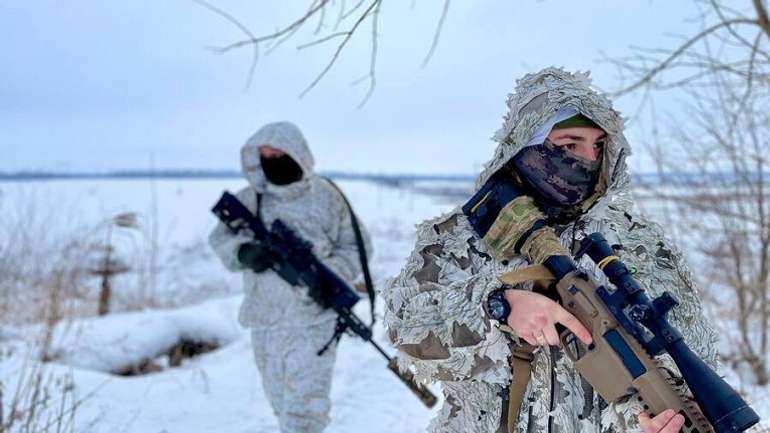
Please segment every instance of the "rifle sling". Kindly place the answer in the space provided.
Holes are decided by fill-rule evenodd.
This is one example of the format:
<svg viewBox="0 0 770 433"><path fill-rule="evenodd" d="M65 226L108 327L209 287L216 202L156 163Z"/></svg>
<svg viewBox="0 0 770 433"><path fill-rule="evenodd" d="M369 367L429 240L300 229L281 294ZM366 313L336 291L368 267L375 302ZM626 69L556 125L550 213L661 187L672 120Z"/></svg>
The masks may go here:
<svg viewBox="0 0 770 433"><path fill-rule="evenodd" d="M507 433L515 433L521 407L531 376L534 347L525 342L520 345L516 346L512 349L511 362L511 366L512 380L508 392L509 399L508 404Z"/></svg>
<svg viewBox="0 0 770 433"><path fill-rule="evenodd" d="M531 376L532 369L531 364L534 358L533 354L535 347L521 340L519 344L513 346L510 364L512 379L508 391L508 402L507 433L515 433L521 407ZM550 271L542 265L533 265L505 273L498 278L503 282L511 287L524 282L553 280L554 278ZM514 331L507 326L501 326L502 330L510 332Z"/></svg>
<svg viewBox="0 0 770 433"><path fill-rule="evenodd" d="M368 263L368 259L366 249L364 244L363 237L358 219L354 212L350 203L345 195L339 187L329 178L323 177L329 184L335 188L342 198L345 203L350 214L351 223L356 239L359 259L370 304L371 320L371 327L375 322L375 294Z"/></svg>

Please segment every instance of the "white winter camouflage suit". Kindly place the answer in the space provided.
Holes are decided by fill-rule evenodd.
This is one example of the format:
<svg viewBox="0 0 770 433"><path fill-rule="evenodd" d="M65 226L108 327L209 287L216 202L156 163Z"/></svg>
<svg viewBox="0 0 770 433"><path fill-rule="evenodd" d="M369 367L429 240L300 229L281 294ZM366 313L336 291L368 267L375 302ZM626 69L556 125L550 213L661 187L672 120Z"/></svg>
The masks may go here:
<svg viewBox="0 0 770 433"><path fill-rule="evenodd" d="M515 257L507 263L499 261L472 229L459 206L454 211L419 225L416 246L402 271L383 292L389 338L399 350L402 367L413 365L422 379L440 381L446 398L441 411L429 428L434 432L491 433L506 430L507 406L500 394L511 382L509 356L518 339L502 332L483 307L490 292L500 287L498 274L528 265L523 257ZM563 107L572 107L601 126L609 134L602 156L602 171L598 187L601 197L576 221L557 228L565 247L593 232L601 232L611 244L623 244L622 260L637 269L636 278L654 297L667 289L682 303L670 313L671 322L682 331L689 346L712 367L716 365L715 333L705 318L690 272L676 248L665 238L661 227L640 217L634 209L629 190L629 176L625 161L630 149L623 135L622 119L609 100L591 89L588 74L571 74L560 69L550 68L521 78L507 102L509 112L495 138L500 143L493 158L486 166L477 183L478 188L529 141L535 131ZM536 350L531 380L521 407L516 429L518 433L641 432L637 418L642 409L635 399L629 397L606 405L581 379L570 360L557 348L542 347ZM588 258L579 264L601 281L606 281ZM676 370L669 358L663 361L670 371Z"/></svg>
<svg viewBox="0 0 770 433"><path fill-rule="evenodd" d="M289 285L271 269L257 274L246 268L236 259L239 245L252 239L244 235L234 236L221 222L210 235L210 244L229 270L243 272L245 298L238 315L241 324L252 329L252 341L257 366L261 374L264 390L279 421L281 433L313 433L323 431L329 422L330 401L329 396L336 348L333 344L320 358L317 353L333 335L337 316L331 309L322 309L308 296L306 287ZM312 242L315 255L345 280L352 283L361 273L356 239L348 209L341 195L328 182L313 173L313 157L299 129L290 122L267 124L247 141L241 152L243 171L250 185L235 194L246 207L255 213L257 192L262 194L261 215L268 228L275 219L280 219L305 239ZM264 144L282 150L294 159L304 172L301 180L285 186L280 186L267 182L260 164L258 147ZM369 243L365 230L361 228L367 248Z"/></svg>

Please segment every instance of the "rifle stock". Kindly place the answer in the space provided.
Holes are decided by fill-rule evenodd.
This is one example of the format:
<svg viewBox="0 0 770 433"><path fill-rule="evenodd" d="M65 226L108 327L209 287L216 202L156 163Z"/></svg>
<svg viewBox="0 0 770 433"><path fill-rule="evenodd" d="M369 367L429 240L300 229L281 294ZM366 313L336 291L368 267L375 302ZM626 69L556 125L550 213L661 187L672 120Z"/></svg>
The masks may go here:
<svg viewBox="0 0 770 433"><path fill-rule="evenodd" d="M685 400L668 382L659 369L655 361L636 340L623 329L615 318L607 309L596 294L596 285L583 274L573 271L560 280L556 286L563 307L575 316L592 333L594 343L580 351L585 353L581 356L575 352L573 342L583 345L576 340L569 330L563 330L561 334L562 346L566 355L573 361L577 370L592 386L605 401L615 401L634 390L638 391L638 398L645 411L654 416L669 408L685 416L685 428L692 432L709 433L713 431L709 423L696 405Z"/></svg>

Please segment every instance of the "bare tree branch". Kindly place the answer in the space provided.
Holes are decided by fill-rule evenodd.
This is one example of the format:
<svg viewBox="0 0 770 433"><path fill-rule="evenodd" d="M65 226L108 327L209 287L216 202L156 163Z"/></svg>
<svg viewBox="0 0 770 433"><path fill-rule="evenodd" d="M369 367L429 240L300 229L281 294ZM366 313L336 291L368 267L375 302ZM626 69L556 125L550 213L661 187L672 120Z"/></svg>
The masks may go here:
<svg viewBox="0 0 770 433"><path fill-rule="evenodd" d="M695 44L712 33L728 26L739 24L750 24L754 25L758 24L757 20L745 19L733 19L718 23L698 33L690 38L673 51L668 57L655 66L648 70L644 76L631 85L617 91L612 94L615 96L620 96L634 91L645 85L649 84L659 74L669 68L672 62L679 57Z"/></svg>
<svg viewBox="0 0 770 433"><path fill-rule="evenodd" d="M365 0L359 0L357 4L352 7L349 11L342 15L342 20L345 20L357 11L364 4Z"/></svg>
<svg viewBox="0 0 770 433"><path fill-rule="evenodd" d="M259 45L255 36L246 26L225 11L210 4L204 0L191 0L198 4L222 17L234 25L249 37L249 41L253 42L253 51L252 60L250 64L246 85L246 89L250 87L259 56ZM214 50L222 54L227 51L220 48Z"/></svg>
<svg viewBox="0 0 770 433"><path fill-rule="evenodd" d="M711 7L715 12L719 18L721 22L729 21L725 14L725 9L723 5L719 4L717 0L708 0ZM729 32L731 36L742 43L746 47L752 47L752 44L735 30L732 26L726 26L727 31ZM733 12L734 16L738 13Z"/></svg>
<svg viewBox="0 0 770 433"><path fill-rule="evenodd" d="M342 41L338 46L330 60L324 68L308 86L301 92L300 97L304 96L318 84L333 66L339 57L342 51L348 43L359 26L364 22L368 15L374 11L378 10L381 0L373 0L362 15L357 20L353 25L350 30L347 31Z"/></svg>
<svg viewBox="0 0 770 433"><path fill-rule="evenodd" d="M331 0L316 0L311 8L302 16L287 26L272 33L263 36L257 37L252 36L248 39L237 41L226 46L219 48L223 53L241 47L264 42L276 40L290 32L291 32L305 24L309 19L319 13L327 4ZM192 0L199 3L203 3L205 0ZM246 27L241 24L240 23L239 28ZM233 17L229 21L233 22Z"/></svg>
<svg viewBox="0 0 770 433"><path fill-rule="evenodd" d="M429 50L426 56L423 61L422 66L425 67L428 63L432 57L437 47L438 43L444 23L449 11L450 4L450 0L445 0L442 12Z"/></svg>
<svg viewBox="0 0 770 433"><path fill-rule="evenodd" d="M339 37L344 37L349 35L349 32L340 31L338 32L332 33L321 38L304 44L298 45L297 48L299 50L311 47L317 45L321 44L330 40L335 39Z"/></svg>
<svg viewBox="0 0 770 433"><path fill-rule="evenodd" d="M365 95L359 107L366 103L371 97L376 86L376 69L379 34L378 30L382 0L358 0L349 9L346 1L341 0L336 15L336 20L329 33L323 34L327 26L327 8L335 4L332 0L313 0L305 13L287 25L271 33L257 36L232 15L204 0L193 0L194 2L215 13L236 27L248 37L214 49L215 53L222 54L250 46L253 50L252 60L249 70L248 87L252 81L262 44L266 45L268 54L289 40L315 16L318 20L312 34L319 37L297 46L298 51L310 48L335 40L340 40L324 67L300 94L301 98L317 86L338 61L343 51L364 23L371 20L371 35L369 63L367 74L355 82L356 84L366 80L369 84ZM450 0L444 0L442 11L430 48L423 62L424 67L435 53L450 6ZM352 17L352 21L346 30L340 30L348 21Z"/></svg>
<svg viewBox="0 0 770 433"><path fill-rule="evenodd" d="M372 95L376 84L376 74L375 76L377 54L378 50L378 33L379 13L380 6L379 4L373 12L374 16L372 23L371 44L370 65L368 75L369 84L367 92L361 102L359 103L358 108L363 107Z"/></svg>
<svg viewBox="0 0 770 433"><path fill-rule="evenodd" d="M759 25L768 37L770 37L770 18L766 8L763 4L762 0L752 0L752 2L758 17L757 20Z"/></svg>

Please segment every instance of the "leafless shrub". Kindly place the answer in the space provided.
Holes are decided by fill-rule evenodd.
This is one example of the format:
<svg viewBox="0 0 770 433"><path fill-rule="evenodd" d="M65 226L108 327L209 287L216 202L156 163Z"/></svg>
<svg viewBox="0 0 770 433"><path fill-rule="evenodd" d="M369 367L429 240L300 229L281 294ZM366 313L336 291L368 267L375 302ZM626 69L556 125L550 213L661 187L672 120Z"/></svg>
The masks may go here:
<svg viewBox="0 0 770 433"><path fill-rule="evenodd" d="M52 202L49 186L24 185L0 189L0 323L9 324L41 323L44 319L52 287L61 287L58 304L63 316L85 317L109 311L118 312L186 305L229 294L234 285L219 273L211 274L201 269L215 261L204 240L182 246L165 243L169 228L161 227L155 204L144 213L126 212L103 215L82 215L82 204L69 199Z"/></svg>
<svg viewBox="0 0 770 433"><path fill-rule="evenodd" d="M57 296L54 305L59 311L58 316L85 316L97 313L95 290L97 280L92 277L95 269L105 262L105 233L115 230L126 231L128 214L121 214L95 222L84 222L76 203L52 202L44 189L20 188L15 194L0 195L0 322L7 324L38 323L47 320L53 295ZM118 241L125 242L125 235Z"/></svg>
<svg viewBox="0 0 770 433"><path fill-rule="evenodd" d="M0 432L15 433L68 433L76 431L75 416L79 408L90 395L82 398L77 396L73 377L71 373L57 373L46 364L53 343L56 330L66 318L62 309L62 297L66 284L63 273L57 273L43 312L43 327L37 346L26 357L17 374L13 375L15 382L10 394L4 399L6 379L0 380ZM10 357L14 355L12 351L3 355Z"/></svg>
<svg viewBox="0 0 770 433"><path fill-rule="evenodd" d="M12 203L0 203L0 299L0 312L5 323L41 322L48 313L50 295L55 292L58 297L57 307L62 311L73 306L66 301L81 298L85 293L86 274L82 266L91 248L92 231L81 226L73 218L62 222L68 215L65 206L43 207L33 192L23 195L25 200Z"/></svg>
<svg viewBox="0 0 770 433"><path fill-rule="evenodd" d="M646 186L646 192L665 202L673 209L682 240L700 254L703 263L696 271L717 314L738 326L723 331L728 342L723 357L739 369L747 367L756 384L764 385L770 382L770 366L768 357L770 346L770 183L767 170L770 151L770 110L766 91L756 91L747 98L743 87L725 82L708 94L700 94L693 97L689 112L692 123L672 127L673 135L656 153L661 182Z"/></svg>
<svg viewBox="0 0 770 433"><path fill-rule="evenodd" d="M25 365L19 375L15 390L11 396L7 405L3 401L0 416L0 432L54 432L58 433L75 431L75 415L79 405L75 393L71 376L57 376L46 370L44 363L34 362Z"/></svg>
<svg viewBox="0 0 770 433"><path fill-rule="evenodd" d="M695 273L707 289L706 296L716 313L738 325L722 330L727 342L723 357L762 385L770 383L768 359L770 331L770 230L767 161L770 149L770 20L765 0L744 0L729 3L718 0L695 0L697 14L694 21L700 28L668 47L634 48L629 56L611 59L628 83L617 91L616 95L642 91L649 97L653 91L671 91L684 96L687 114L671 121L672 136L650 148L661 182L646 186L646 192L666 204L663 211L673 210L671 216L681 241L698 251L701 259Z"/></svg>

